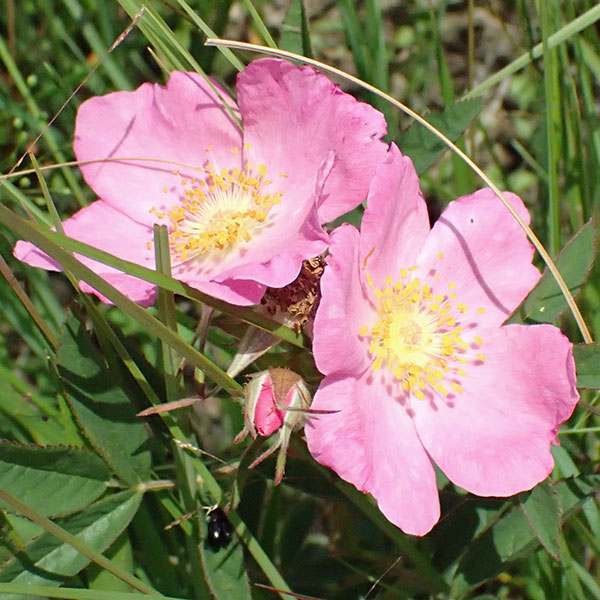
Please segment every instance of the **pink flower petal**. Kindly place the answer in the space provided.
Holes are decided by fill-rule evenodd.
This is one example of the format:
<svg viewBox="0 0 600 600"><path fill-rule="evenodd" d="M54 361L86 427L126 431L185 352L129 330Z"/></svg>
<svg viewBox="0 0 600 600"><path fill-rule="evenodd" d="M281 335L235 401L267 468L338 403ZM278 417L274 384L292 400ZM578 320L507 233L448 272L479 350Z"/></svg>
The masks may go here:
<svg viewBox="0 0 600 600"><path fill-rule="evenodd" d="M327 377L322 383L312 403L312 408L319 410L336 410L340 412L315 416L304 427L310 453L321 463L335 470L342 478L356 486L359 490L370 493L376 498L379 508L388 519L407 533L414 535L425 535L439 519L439 503L433 467L416 434L413 422L402 405L389 397L385 389L374 383L370 374L360 379Z"/></svg>
<svg viewBox="0 0 600 600"><path fill-rule="evenodd" d="M359 102L311 67L297 67L286 61L275 59L263 59L252 62L238 77L238 99L244 121L244 141L252 145L248 152L253 162L265 164L271 173L285 172L289 177L288 185L283 190L284 200L300 208L310 209L317 182L323 184L322 197L319 207L319 215L322 223L330 221L354 208L365 199L370 181L377 166L385 156L386 146L380 139L387 132L383 115L367 104Z"/></svg>
<svg viewBox="0 0 600 600"><path fill-rule="evenodd" d="M220 282L214 281L210 281L209 279L184 273L175 268L172 272L173 277L206 294L237 306L248 306L258 304L265 293L265 286L249 278L226 279Z"/></svg>
<svg viewBox="0 0 600 600"><path fill-rule="evenodd" d="M386 159L379 168L370 188L367 203L361 226L360 257L362 268L369 273L376 287L382 287L384 278L390 276L397 279L401 268L407 268L413 265L430 229L426 204L420 191L418 178L410 159L401 155L396 145L392 144Z"/></svg>
<svg viewBox="0 0 600 600"><path fill-rule="evenodd" d="M218 281L237 278L244 279L251 279L265 286L279 288L291 283L298 275L302 261L322 254L329 246L329 237L316 220L317 214L314 210L304 222L297 222L289 215L282 213L272 229L260 232L252 241L251 259L243 246L235 256L230 254L215 272L214 279Z"/></svg>
<svg viewBox="0 0 600 600"><path fill-rule="evenodd" d="M529 326L511 325L479 331L483 340L482 351L485 357L483 364L465 367L466 375L460 382L464 391L444 399L439 395L432 401L415 402L415 420L420 438L431 457L454 483L480 496L507 496L529 489L547 477L554 465L549 446L555 442L559 425L570 416L578 399L571 345L557 328L547 325Z"/></svg>
<svg viewBox="0 0 600 600"><path fill-rule="evenodd" d="M367 348L358 336L360 325L370 317L371 309L361 287L358 268L358 251L359 233L352 225L342 225L331 234L331 246L326 269L321 280L321 301L315 318L314 327L313 353L319 371L324 374L337 373L354 373L359 374L366 369L370 361L367 356Z"/></svg>
<svg viewBox="0 0 600 600"><path fill-rule="evenodd" d="M129 160L121 162L104 162L80 166L86 181L103 200L124 212L139 223L150 225L157 219L150 211L154 207L164 212L173 206L183 193L182 177L194 177L194 167L212 163L218 170L240 165L241 154L234 155L231 151L234 147L241 148L241 131L223 106L222 102L204 79L194 73L172 72L166 87L147 83L132 92L117 92L90 99L83 103L77 114L74 148L77 159L81 161L123 157L129 159L142 158L174 161L190 165L189 169L170 163ZM227 102L232 102L223 91L217 87ZM173 174L177 168L182 175Z"/></svg>
<svg viewBox="0 0 600 600"><path fill-rule="evenodd" d="M154 270L154 250L147 247L153 238L152 230L139 224L101 200L99 200L82 209L62 224L66 235L112 254L118 257ZM112 267L81 255L75 254L76 258L132 300L146 306L152 305L157 291L154 285L126 274ZM14 253L17 258L31 265L53 270L61 270L60 265L29 242L18 241ZM84 282L80 282L81 291L94 293L106 302L104 297Z"/></svg>
<svg viewBox="0 0 600 600"><path fill-rule="evenodd" d="M429 279L435 293L448 293L448 284L456 284L457 301L468 307L471 316L480 308L486 309L477 319L480 324L491 325L500 325L518 305L539 279L540 273L531 263L534 251L525 234L495 194L490 189L483 189L469 196L462 197L448 206L434 226L418 258L418 265L440 277L435 280ZM525 221L529 223L529 215L521 200L515 194L505 193L508 199Z"/></svg>
<svg viewBox="0 0 600 600"><path fill-rule="evenodd" d="M282 426L284 421L285 413L277 408L274 397L270 378L266 378L257 400L254 417L254 424L259 435L266 437L278 430ZM288 397L292 394L291 390Z"/></svg>

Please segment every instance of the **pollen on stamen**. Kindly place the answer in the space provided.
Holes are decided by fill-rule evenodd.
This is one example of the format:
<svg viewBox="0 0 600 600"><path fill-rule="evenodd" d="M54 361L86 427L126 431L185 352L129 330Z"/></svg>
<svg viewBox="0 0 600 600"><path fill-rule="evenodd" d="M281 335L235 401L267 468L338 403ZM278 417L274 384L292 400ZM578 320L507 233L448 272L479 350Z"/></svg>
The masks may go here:
<svg viewBox="0 0 600 600"><path fill-rule="evenodd" d="M438 252L437 255L438 259L443 259L444 256L442 252Z"/></svg>
<svg viewBox="0 0 600 600"><path fill-rule="evenodd" d="M456 382L452 381L454 382L451 382L451 388L458 393L461 394L463 393L463 389L461 385Z"/></svg>
<svg viewBox="0 0 600 600"><path fill-rule="evenodd" d="M486 311L487 310L483 307L478 307L477 309L477 313L480 314L484 314Z"/></svg>
<svg viewBox="0 0 600 600"><path fill-rule="evenodd" d="M248 163L241 170L238 166L231 169L223 167L218 172L212 164L208 163L200 169L204 173L204 177L194 178L181 177L180 185L184 187L181 199L166 212L159 212L155 206L150 211L161 219L166 217L170 219L169 235L171 250L181 262L211 251L220 251L225 250L239 243L246 243L252 240L254 232L267 220L270 209L281 202L282 192L265 193L265 189L272 181L264 181L268 170L264 164L259 167L258 172L253 172ZM177 168L173 173L180 175Z"/></svg>
<svg viewBox="0 0 600 600"><path fill-rule="evenodd" d="M417 399L426 398L428 389L446 398L450 393L463 394L463 388L461 379L467 377L466 364L475 366L485 361L483 353L473 354L483 343L480 336L474 336L468 343L463 337L466 325L461 325L462 315L469 310L466 304L455 302L457 294L436 293L429 283L422 282L420 278L412 276L412 268L400 268L400 279L395 280L390 276L384 278L381 288L375 287L370 273L366 272L366 280L379 304L377 324L370 326L363 324L358 331L361 338L367 337L373 371L388 371L400 388ZM454 282L445 284L453 291L456 287ZM427 276L434 279L435 271L431 270Z"/></svg>

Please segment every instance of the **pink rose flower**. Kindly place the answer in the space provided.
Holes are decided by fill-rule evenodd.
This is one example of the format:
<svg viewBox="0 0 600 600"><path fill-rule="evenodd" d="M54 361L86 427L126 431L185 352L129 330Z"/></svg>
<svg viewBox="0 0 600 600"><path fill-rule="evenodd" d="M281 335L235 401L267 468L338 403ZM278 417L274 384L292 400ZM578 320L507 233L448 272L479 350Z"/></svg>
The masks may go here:
<svg viewBox="0 0 600 600"><path fill-rule="evenodd" d="M65 234L147 268L154 268L153 224L168 225L173 277L217 298L239 305L257 304L267 287L282 287L297 277L302 261L322 253L330 241L321 226L357 206L365 197L377 165L384 157L388 147L379 139L387 132L383 116L370 106L354 99L312 68L295 66L282 60L264 59L253 62L237 78L238 107L219 86L194 73L172 72L166 87L147 83L132 92L115 92L83 102L77 115L74 149L78 161L105 161L80 165L84 178L100 198L64 222ZM153 303L156 293L155 286L88 258L78 258L134 301L146 306ZM20 241L15 248L16 257L32 265L57 271L61 265L31 244ZM82 281L81 289L100 295ZM233 116L241 118L243 131Z"/></svg>
<svg viewBox="0 0 600 600"><path fill-rule="evenodd" d="M440 509L433 462L457 485L479 496L508 496L531 488L548 476L554 466L550 448L556 441L558 426L570 416L578 399L571 343L555 326L501 325L540 277L532 263L533 249L525 235L493 192L485 189L451 203L431 229L413 164L394 146L373 179L360 232L347 224L333 231L329 260L321 281L322 299L315 319L313 348L317 367L325 376L315 396L312 409L338 411L311 417L305 428L308 447L315 458L361 490L374 495L383 514L406 533L424 536L439 519ZM528 221L528 213L518 196L506 194L521 216Z"/></svg>

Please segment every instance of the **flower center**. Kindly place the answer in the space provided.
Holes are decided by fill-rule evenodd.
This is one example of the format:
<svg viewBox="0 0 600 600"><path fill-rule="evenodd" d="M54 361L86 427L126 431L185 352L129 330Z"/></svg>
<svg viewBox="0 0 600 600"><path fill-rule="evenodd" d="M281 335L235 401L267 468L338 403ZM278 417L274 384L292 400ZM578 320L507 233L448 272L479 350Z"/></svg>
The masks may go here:
<svg viewBox="0 0 600 600"><path fill-rule="evenodd" d="M483 342L476 334L468 343L464 340L465 328L472 329L476 323L467 323L465 316L469 309L466 305L456 301L455 283L448 283L449 292L435 294L429 285L412 274L419 268L415 266L401 270L401 279L385 278L383 287L376 288L368 272L366 279L379 303L375 325L362 325L358 334L369 341L369 353L373 360L372 369L376 371L382 368L388 369L404 390L423 400L428 392L434 391L446 397L452 392L462 393L461 379L466 376L465 366L469 364L480 364L486 359L479 350ZM484 308L479 308L478 313L484 312Z"/></svg>
<svg viewBox="0 0 600 600"><path fill-rule="evenodd" d="M201 174L193 177L184 177L176 170L174 174L180 176L183 193L178 203L164 212L158 211L155 207L151 210L157 217L168 220L170 249L174 262L181 263L212 252L226 252L241 244L247 243L267 224L269 211L281 201L282 192L267 193L266 188L273 182L267 179L267 167L262 164L255 169L251 163L246 162L243 168L223 169L217 173L211 164L194 169ZM166 188L162 191L168 193L175 190ZM235 147L232 152L237 153Z"/></svg>

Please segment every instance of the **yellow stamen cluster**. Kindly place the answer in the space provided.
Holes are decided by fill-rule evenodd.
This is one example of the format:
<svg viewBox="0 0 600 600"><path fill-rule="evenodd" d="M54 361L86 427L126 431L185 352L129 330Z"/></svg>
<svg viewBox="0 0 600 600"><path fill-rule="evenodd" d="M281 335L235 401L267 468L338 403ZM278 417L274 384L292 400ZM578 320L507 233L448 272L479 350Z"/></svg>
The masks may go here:
<svg viewBox="0 0 600 600"><path fill-rule="evenodd" d="M369 341L369 353L373 359L372 368L375 372L383 367L390 371L405 391L412 393L417 399L424 399L428 390L433 390L445 397L452 393L462 394L461 379L466 376L464 366L470 363L485 361L485 357L479 350L484 341L478 336L474 336L468 344L464 339L464 328L462 324L469 309L464 303L456 302L455 283L448 283L449 293L435 293L427 283L423 283L414 273L419 267L415 266L400 270L400 279L386 278L381 288L376 287L368 272L365 278L379 304L375 325L362 325L358 334Z"/></svg>
<svg viewBox="0 0 600 600"><path fill-rule="evenodd" d="M282 192L265 193L264 189L273 182L266 179L267 173L266 165L261 164L255 169L251 163L246 163L244 168L223 169L217 173L211 164L195 170L201 172L200 176L184 177L176 170L174 174L180 176L180 187L162 190L167 193L175 191L180 195L179 202L163 213L154 208L150 211L160 219L169 219L169 237L172 256L179 263L213 251L226 251L240 243L249 242L256 233L267 221L268 215L273 206L281 202ZM231 152L239 152L234 147Z"/></svg>

